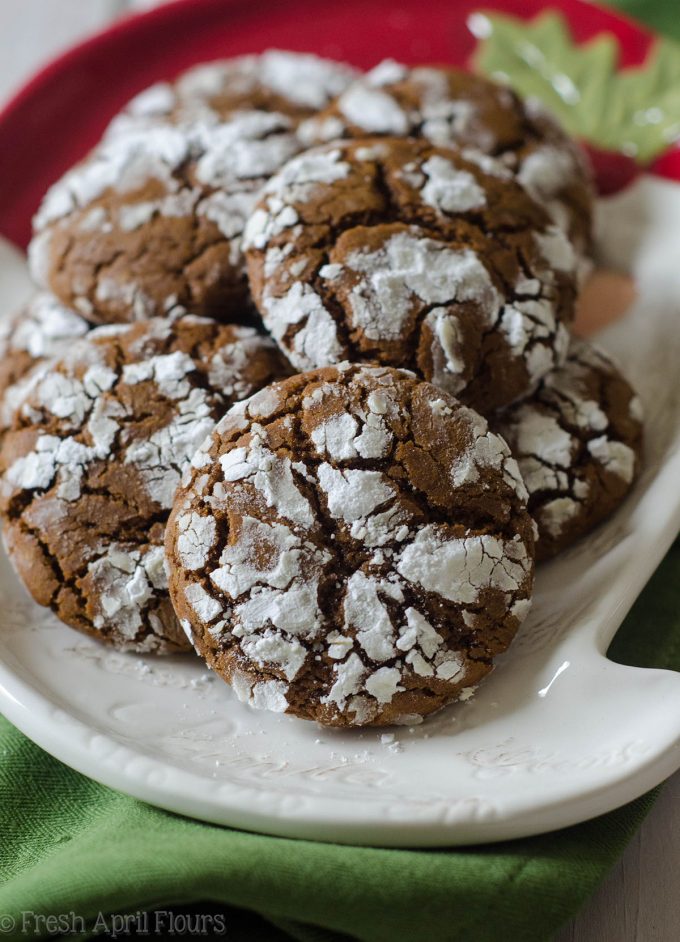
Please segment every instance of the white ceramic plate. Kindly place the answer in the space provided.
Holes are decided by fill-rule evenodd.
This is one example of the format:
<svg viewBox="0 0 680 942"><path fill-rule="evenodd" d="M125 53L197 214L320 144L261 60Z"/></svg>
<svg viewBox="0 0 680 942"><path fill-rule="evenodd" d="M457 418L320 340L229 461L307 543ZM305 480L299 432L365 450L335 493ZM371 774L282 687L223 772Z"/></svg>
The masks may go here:
<svg viewBox="0 0 680 942"><path fill-rule="evenodd" d="M640 298L627 317L598 338L618 358L639 390L647 412L645 468L634 493L613 519L560 558L540 569L533 611L511 649L471 701L447 709L420 726L389 731L328 731L290 717L258 713L237 702L227 687L190 656L158 659L117 654L71 631L25 597L4 557L0 561L0 706L8 719L54 756L99 781L161 807L217 823L293 837L377 845L449 845L526 836L576 823L618 807L662 781L680 765L680 673L620 666L607 660L604 653L622 620L675 537L680 523L680 284L680 185L643 177L629 192L602 203L600 247L604 260L636 275Z"/></svg>

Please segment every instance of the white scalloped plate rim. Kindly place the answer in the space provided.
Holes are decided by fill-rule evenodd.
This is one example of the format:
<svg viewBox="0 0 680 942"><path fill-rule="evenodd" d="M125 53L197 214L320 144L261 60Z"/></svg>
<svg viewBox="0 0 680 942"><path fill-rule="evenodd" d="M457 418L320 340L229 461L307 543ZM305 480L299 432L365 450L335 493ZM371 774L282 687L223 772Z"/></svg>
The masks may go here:
<svg viewBox="0 0 680 942"><path fill-rule="evenodd" d="M620 666L604 656L610 641L680 528L680 399L671 373L680 359L680 271L675 270L673 246L680 242L680 185L643 176L628 192L601 203L600 253L604 261L632 271L641 295L628 316L597 339L618 356L640 391L648 414L648 441L643 476L625 506L589 538L540 570L534 609L511 650L471 700L442 712L419 727L389 730L387 743L380 731L326 731L290 717L258 713L238 703L226 687L206 673L197 659L179 657L159 660L117 654L67 629L20 593L4 556L0 562L0 708L6 717L47 752L95 780L161 808L214 823L288 837L383 846L448 846L524 837L571 825L620 807L661 782L680 767L680 673ZM27 292L20 259L0 245L3 300Z"/></svg>

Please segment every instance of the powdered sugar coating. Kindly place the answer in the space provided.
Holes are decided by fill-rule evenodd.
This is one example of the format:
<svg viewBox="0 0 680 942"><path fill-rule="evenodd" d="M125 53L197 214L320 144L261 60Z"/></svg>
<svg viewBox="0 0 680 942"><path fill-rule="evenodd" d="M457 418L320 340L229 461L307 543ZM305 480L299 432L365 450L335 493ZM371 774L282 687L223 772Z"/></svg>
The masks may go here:
<svg viewBox="0 0 680 942"><path fill-rule="evenodd" d="M273 384L264 402L260 393L229 412L203 447L178 494L166 537L171 593L180 617L189 620L197 649L245 702L334 725L387 724L402 715L423 715L446 704L489 671L492 657L507 645L529 605L533 567L533 529L525 510L526 491L507 447L478 414L408 373L385 368L343 364ZM277 685L273 701L258 692L262 683ZM196 533L210 533L196 558ZM473 634L466 619L474 616Z"/></svg>
<svg viewBox="0 0 680 942"><path fill-rule="evenodd" d="M219 417L239 395L247 395L285 370L271 343L248 328L228 327L188 315L173 322L159 319L118 329L96 328L59 361L45 369L19 407L3 445L0 496L10 554L23 580L39 602L50 605L66 622L124 648L162 652L186 646L169 602L162 550L164 527L182 474ZM192 517L183 529L182 551L185 564L200 567L201 554L210 551L211 531ZM213 387L209 379L219 361L219 378L231 380ZM49 570L59 574L54 585Z"/></svg>
<svg viewBox="0 0 680 942"><path fill-rule="evenodd" d="M266 184L260 203L247 223L244 240L253 297L271 333L296 368L302 371L347 360L374 360L410 368L486 413L533 391L541 378L565 359L567 343L565 324L571 318L578 262L570 242L515 182L490 175L454 150L439 150L424 142L382 138L333 144L313 149L292 159Z"/></svg>
<svg viewBox="0 0 680 942"><path fill-rule="evenodd" d="M603 352L583 341L572 339L566 362L560 369L546 377L530 399L513 407L495 421L494 428L508 441L517 460L529 494L529 507L538 524L539 534L537 553L540 558L551 556L589 530L618 506L629 490L639 470L642 432L642 414L639 400L616 366Z"/></svg>
<svg viewBox="0 0 680 942"><path fill-rule="evenodd" d="M409 117L396 101L382 90L358 84L354 84L341 95L338 102L338 108L343 118L351 124L358 125L368 134L387 134L397 136L405 136L409 130Z"/></svg>
<svg viewBox="0 0 680 942"><path fill-rule="evenodd" d="M427 180L422 189L422 197L425 203L442 212L451 213L483 209L486 204L486 197L483 189L469 172L455 168L451 161L440 155L433 155L421 165Z"/></svg>

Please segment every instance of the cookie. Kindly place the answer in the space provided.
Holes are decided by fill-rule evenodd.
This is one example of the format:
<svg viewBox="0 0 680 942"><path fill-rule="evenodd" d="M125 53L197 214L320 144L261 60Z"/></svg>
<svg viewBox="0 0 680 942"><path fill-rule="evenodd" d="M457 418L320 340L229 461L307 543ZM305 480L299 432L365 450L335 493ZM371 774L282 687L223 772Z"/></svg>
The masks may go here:
<svg viewBox="0 0 680 942"><path fill-rule="evenodd" d="M529 509L538 526L537 558L541 560L554 556L590 530L615 510L626 496L639 472L642 446L642 410L639 398L609 357L589 343L573 339L565 365L547 377L528 401L514 406L492 422L494 429L505 438L517 460L529 494Z"/></svg>
<svg viewBox="0 0 680 942"><path fill-rule="evenodd" d="M476 153L483 164L483 154L497 157L514 173L530 194L547 208L555 222L568 233L578 251L585 252L590 248L594 198L590 170L580 149L536 100L523 101L510 89L477 75L452 69L427 66L410 68L388 59L349 85L326 110L306 122L299 131L309 144L345 137L381 135L424 137L438 146L456 145Z"/></svg>
<svg viewBox="0 0 680 942"><path fill-rule="evenodd" d="M486 164L486 171L454 149L437 148L424 140L386 138L328 144L293 158L264 188L262 200L248 222L244 239L252 294L267 327L297 370L304 370L344 361L376 361L385 365L408 368L486 414L525 395L563 359L569 339L565 325L573 316L576 256L565 235L499 164Z"/></svg>
<svg viewBox="0 0 680 942"><path fill-rule="evenodd" d="M248 55L201 64L184 72L172 83L165 82L157 83L136 96L111 123L106 134L115 134L138 128L145 129L156 123L189 124L197 122L216 124L229 119L239 112L257 111L285 115L295 124L324 108L358 76L358 71L349 65L309 54L272 49L258 55Z"/></svg>
<svg viewBox="0 0 680 942"><path fill-rule="evenodd" d="M248 328L223 325L193 316L175 320L156 319L134 325L113 325L93 330L68 356L48 368L20 406L1 449L0 510L6 547L14 568L37 603L51 608L63 622L122 649L161 653L188 647L171 607L163 562L163 534L177 484L195 451L229 406L282 374L284 368L274 345Z"/></svg>
<svg viewBox="0 0 680 942"><path fill-rule="evenodd" d="M233 321L234 307L247 302L247 284L240 244L243 227L264 181L303 146L295 131L300 119L341 89L354 73L343 66L311 57L274 53L201 68L185 75L176 86L157 86L143 94L115 124L93 153L56 183L48 192L34 220L34 236L28 252L33 278L96 324L166 315L179 307L226 322Z"/></svg>
<svg viewBox="0 0 680 942"><path fill-rule="evenodd" d="M526 510L526 491L507 446L476 412L407 372L389 368L344 364L296 376L275 384L233 407L198 453L178 495L167 529L166 544L171 596L177 613L199 652L244 702L337 727L414 722L459 697L463 698L491 670L493 657L507 648L530 605L533 571L533 524Z"/></svg>
<svg viewBox="0 0 680 942"><path fill-rule="evenodd" d="M9 426L13 409L23 394L23 389L38 364L67 352L75 340L86 334L90 326L84 319L63 305L52 295L42 292L35 295L15 317L3 319L0 323L0 435Z"/></svg>

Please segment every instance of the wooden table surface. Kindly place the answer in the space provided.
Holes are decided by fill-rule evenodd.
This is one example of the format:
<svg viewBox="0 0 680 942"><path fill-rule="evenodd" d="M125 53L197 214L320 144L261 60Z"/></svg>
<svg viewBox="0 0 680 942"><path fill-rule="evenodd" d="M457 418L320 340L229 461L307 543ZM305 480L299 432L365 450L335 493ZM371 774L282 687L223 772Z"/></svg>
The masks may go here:
<svg viewBox="0 0 680 942"><path fill-rule="evenodd" d="M557 934L554 942L680 942L680 772L666 784L653 810L621 859L594 896L577 916ZM0 103L45 60L132 7L150 6L157 0L0 0Z"/></svg>

